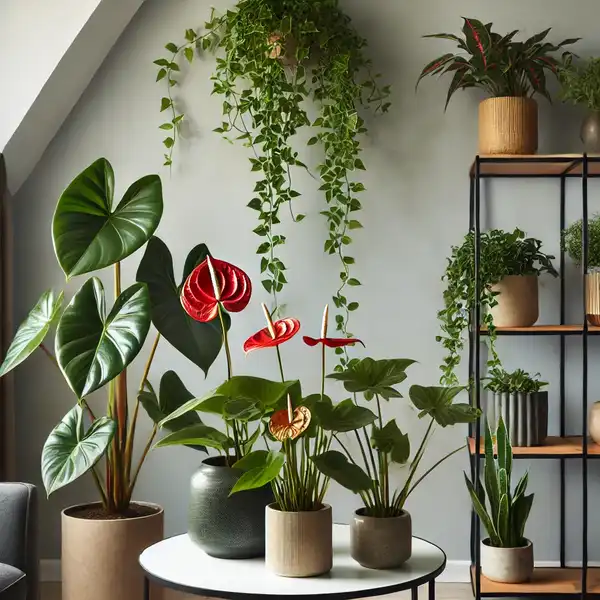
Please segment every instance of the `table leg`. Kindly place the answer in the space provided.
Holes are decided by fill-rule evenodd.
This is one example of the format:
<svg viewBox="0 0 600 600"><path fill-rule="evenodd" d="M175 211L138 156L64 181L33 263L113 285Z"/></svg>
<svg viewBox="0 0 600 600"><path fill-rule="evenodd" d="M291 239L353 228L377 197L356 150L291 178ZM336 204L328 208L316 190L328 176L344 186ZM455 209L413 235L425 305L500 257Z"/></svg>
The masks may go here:
<svg viewBox="0 0 600 600"><path fill-rule="evenodd" d="M428 600L435 600L436 596L435 585L435 579L429 582L428 587Z"/></svg>
<svg viewBox="0 0 600 600"><path fill-rule="evenodd" d="M411 600L418 600L418 587L413 587L411 590Z"/></svg>
<svg viewBox="0 0 600 600"><path fill-rule="evenodd" d="M148 578L144 576L144 600L150 600L150 583Z"/></svg>

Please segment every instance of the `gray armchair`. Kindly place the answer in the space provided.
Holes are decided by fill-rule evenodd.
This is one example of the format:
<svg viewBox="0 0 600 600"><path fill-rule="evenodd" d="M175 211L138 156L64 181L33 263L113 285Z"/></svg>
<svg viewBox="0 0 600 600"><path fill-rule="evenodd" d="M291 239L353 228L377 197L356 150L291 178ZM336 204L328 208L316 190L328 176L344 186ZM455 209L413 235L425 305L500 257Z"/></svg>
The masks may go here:
<svg viewBox="0 0 600 600"><path fill-rule="evenodd" d="M37 542L37 500L36 489L33 485L22 483L0 483L0 600L39 600L39 577L38 570L39 566Z"/></svg>

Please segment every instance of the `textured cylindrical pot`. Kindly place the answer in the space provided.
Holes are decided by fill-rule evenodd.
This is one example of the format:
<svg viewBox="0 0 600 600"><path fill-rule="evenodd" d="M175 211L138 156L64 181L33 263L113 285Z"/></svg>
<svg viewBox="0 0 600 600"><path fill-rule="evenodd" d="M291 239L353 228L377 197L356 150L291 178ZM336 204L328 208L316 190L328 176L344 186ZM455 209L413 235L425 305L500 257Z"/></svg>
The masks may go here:
<svg viewBox="0 0 600 600"><path fill-rule="evenodd" d="M537 392L529 394L523 393L502 393L496 392L488 396L486 415L492 431L496 430L500 416L506 425L510 440L513 446L525 447L543 445L548 435L548 392Z"/></svg>
<svg viewBox="0 0 600 600"><path fill-rule="evenodd" d="M495 327L528 327L534 325L539 316L538 275L516 275L506 277L491 287L492 291L499 293L495 298L498 304L490 310Z"/></svg>
<svg viewBox="0 0 600 600"><path fill-rule="evenodd" d="M600 112L591 112L584 120L582 123L580 135L582 141L584 145L584 150L589 153L600 153Z"/></svg>
<svg viewBox="0 0 600 600"><path fill-rule="evenodd" d="M518 97L499 97L483 100L479 106L479 154L501 154L518 155L535 154L538 147L538 107L536 101L530 98Z"/></svg>
<svg viewBox="0 0 600 600"><path fill-rule="evenodd" d="M497 548L489 545L489 537L481 542L481 567L483 575L493 581L505 583L523 583L529 581L533 573L534 563L533 545L530 540L526 540L527 545L519 548Z"/></svg>
<svg viewBox="0 0 600 600"><path fill-rule="evenodd" d="M588 323L594 326L600 326L600 272L594 272L586 275L586 311Z"/></svg>
<svg viewBox="0 0 600 600"><path fill-rule="evenodd" d="M351 555L354 560L364 567L374 569L390 569L399 567L411 557L412 549L412 525L410 513L404 511L399 517L378 518L365 515L365 508L356 511L351 524L350 534L351 538Z"/></svg>
<svg viewBox="0 0 600 600"><path fill-rule="evenodd" d="M324 505L320 510L301 512L287 512L279 510L276 504L270 504L266 510L266 565L268 569L277 575L285 577L308 577L321 575L330 571L333 564L332 535L332 513L330 505Z"/></svg>
<svg viewBox="0 0 600 600"><path fill-rule="evenodd" d="M243 471L226 466L224 457L211 457L204 460L200 467L191 477L188 522L188 531L190 538L210 556L227 559L241 559L265 556L265 507L274 500L270 485L258 489L238 492L230 496L231 490L243 473Z"/></svg>
<svg viewBox="0 0 600 600"><path fill-rule="evenodd" d="M588 423L589 434L592 439L596 444L600 444L600 402L595 402L590 409Z"/></svg>
<svg viewBox="0 0 600 600"><path fill-rule="evenodd" d="M84 518L89 512L100 508L100 504L81 505L68 508L62 512L62 551L61 556L62 600L129 600L143 597L143 586L144 576L138 561L142 551L163 539L163 529L164 517L163 509L157 505L142 502L133 504L147 508L148 515L129 518L113 519ZM161 598L161 591L153 590L153 600Z"/></svg>

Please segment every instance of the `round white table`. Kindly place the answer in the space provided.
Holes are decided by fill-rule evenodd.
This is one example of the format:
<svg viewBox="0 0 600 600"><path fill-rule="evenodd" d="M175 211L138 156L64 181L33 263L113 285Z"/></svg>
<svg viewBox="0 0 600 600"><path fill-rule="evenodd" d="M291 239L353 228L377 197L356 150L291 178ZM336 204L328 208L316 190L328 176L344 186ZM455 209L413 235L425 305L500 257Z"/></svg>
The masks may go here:
<svg viewBox="0 0 600 600"><path fill-rule="evenodd" d="M419 586L429 583L429 600L435 600L435 580L445 569L446 557L443 551L435 545L419 538L413 538L412 558L396 570L373 570L362 567L351 558L349 550L349 525L334 525L333 532L334 557L332 570L326 575L309 578L288 578L276 576L265 569L264 559L232 560L212 558L194 544L186 534L169 538L151 546L141 554L139 561L145 575L144 600L150 600L150 582L189 594L230 599L253 600L264 597L270 600L315 599L325 597L329 600L344 600L382 595L410 589L415 600Z"/></svg>

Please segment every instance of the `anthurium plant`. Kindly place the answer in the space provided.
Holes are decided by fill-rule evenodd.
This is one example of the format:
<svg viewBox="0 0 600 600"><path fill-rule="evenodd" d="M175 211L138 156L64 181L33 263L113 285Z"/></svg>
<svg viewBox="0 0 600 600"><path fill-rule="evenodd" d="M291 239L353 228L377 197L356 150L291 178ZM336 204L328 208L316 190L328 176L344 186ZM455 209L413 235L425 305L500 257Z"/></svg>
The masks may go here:
<svg viewBox="0 0 600 600"><path fill-rule="evenodd" d="M179 286L175 280L171 255L163 242L153 235L162 217L163 205L161 181L157 175L145 176L132 184L118 204L114 206L114 172L109 162L103 157L88 167L71 182L59 199L52 222L52 235L56 257L67 279L109 268L113 270L113 306L107 307L108 299L103 282L96 276L88 278L65 306L64 293L45 292L19 328L0 368L0 377L7 374L40 348L63 375L77 402L49 435L42 452L42 477L48 495L88 473L93 477L102 505L108 514L129 515L132 494L145 458L158 429L157 423L192 397L174 371L165 372L157 394L148 379L160 339L164 338L206 373L220 351L222 335L220 321L196 322L187 315L179 301ZM127 368L140 353L153 323L157 331L145 364L131 413L128 399ZM140 456L134 458L134 441L140 404L146 408L155 425ZM137 282L123 289L121 261L146 246L137 275ZM209 254L205 245L198 245L188 254L183 279ZM107 392L107 413L100 416L91 395L101 389ZM54 326L56 330L54 352L43 342ZM185 415L187 422L197 419L196 415Z"/></svg>
<svg viewBox="0 0 600 600"><path fill-rule="evenodd" d="M514 40L520 30L514 30L504 35L492 31L492 23L484 24L479 20L471 18L463 18L462 36L445 33L430 34L423 37L443 39L455 42L461 53L447 53L433 60L425 66L420 75L417 84L427 75L453 74L447 96L446 107L456 90L476 87L484 90L492 97L510 96L515 97L529 97L539 94L551 100L547 87L547 72L555 77L572 54L564 50L560 58L553 54L576 42L581 38L569 38L557 44L550 43L546 39L551 29L547 29L522 41Z"/></svg>

